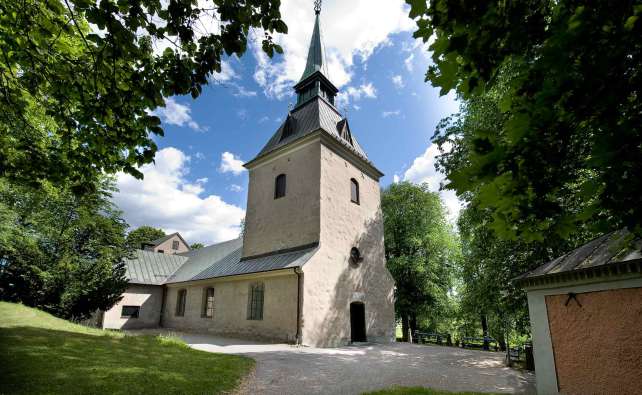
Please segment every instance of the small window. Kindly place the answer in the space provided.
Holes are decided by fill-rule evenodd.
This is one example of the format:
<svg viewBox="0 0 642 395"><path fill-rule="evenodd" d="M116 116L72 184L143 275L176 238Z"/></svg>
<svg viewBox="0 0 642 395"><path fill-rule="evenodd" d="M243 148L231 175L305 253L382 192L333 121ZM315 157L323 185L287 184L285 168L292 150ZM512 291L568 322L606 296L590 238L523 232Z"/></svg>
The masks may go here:
<svg viewBox="0 0 642 395"><path fill-rule="evenodd" d="M354 178L350 180L351 182L351 201L354 203L358 204L360 203L359 198L359 184Z"/></svg>
<svg viewBox="0 0 642 395"><path fill-rule="evenodd" d="M263 320L264 289L264 283L254 283L249 286L248 300L247 315L247 320Z"/></svg>
<svg viewBox="0 0 642 395"><path fill-rule="evenodd" d="M214 288L210 287L204 289L204 293L203 306L202 317L207 318L212 318L214 313Z"/></svg>
<svg viewBox="0 0 642 395"><path fill-rule="evenodd" d="M172 250L178 250L179 246L179 241L176 241L176 240L172 242Z"/></svg>
<svg viewBox="0 0 642 395"><path fill-rule="evenodd" d="M275 199L278 199L285 196L286 192L286 176L285 174L281 174L275 178Z"/></svg>
<svg viewBox="0 0 642 395"><path fill-rule="evenodd" d="M139 316L140 306L122 306L121 318L138 318Z"/></svg>
<svg viewBox="0 0 642 395"><path fill-rule="evenodd" d="M184 289L182 289L178 291L177 298L176 310L175 315L180 317L184 316L186 303L186 292L188 292Z"/></svg>
<svg viewBox="0 0 642 395"><path fill-rule="evenodd" d="M164 250L158 250L158 253L164 253Z"/></svg>

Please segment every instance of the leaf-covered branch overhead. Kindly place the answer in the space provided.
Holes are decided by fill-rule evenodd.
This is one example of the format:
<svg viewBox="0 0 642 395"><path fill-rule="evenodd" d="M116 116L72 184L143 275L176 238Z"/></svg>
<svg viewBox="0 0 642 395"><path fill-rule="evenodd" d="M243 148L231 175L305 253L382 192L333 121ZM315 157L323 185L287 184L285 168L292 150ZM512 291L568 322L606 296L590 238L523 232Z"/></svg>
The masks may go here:
<svg viewBox="0 0 642 395"><path fill-rule="evenodd" d="M164 103L164 97L189 94L195 98L199 96L203 87L220 72L223 56L240 56L246 51L252 31L265 31L261 47L270 56L283 50L271 39L275 33L287 33L287 27L280 17L280 0L169 0L138 0L116 1L59 0L47 1L0 1L0 175L29 184L38 184L43 180L72 184L78 192L91 188L98 174L123 171L140 178L139 166L152 161L157 148L151 136L164 134L159 118L150 112Z"/></svg>

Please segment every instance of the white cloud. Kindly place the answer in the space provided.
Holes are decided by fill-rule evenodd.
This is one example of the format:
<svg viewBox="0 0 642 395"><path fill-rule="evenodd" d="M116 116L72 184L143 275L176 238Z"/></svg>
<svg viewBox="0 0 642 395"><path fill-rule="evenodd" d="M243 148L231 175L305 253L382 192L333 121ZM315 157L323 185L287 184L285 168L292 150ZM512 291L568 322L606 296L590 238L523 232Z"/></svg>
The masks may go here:
<svg viewBox="0 0 642 395"><path fill-rule="evenodd" d="M228 188L230 191L235 192L239 192L243 191L243 187L239 185L235 184L231 184Z"/></svg>
<svg viewBox="0 0 642 395"><path fill-rule="evenodd" d="M118 192L114 194L114 201L123 212L125 220L133 227L148 225L161 228L166 232L179 232L190 243L199 242L207 244L231 239L238 236L240 229L240 223L245 214L243 208L224 202L220 196L214 195L203 196L202 179L192 184L186 177L189 172L189 157L176 148L170 147L158 151L155 158L155 164L146 165L140 168L144 176L144 180L138 180L128 174L118 173L117 178Z"/></svg>
<svg viewBox="0 0 642 395"><path fill-rule="evenodd" d="M462 207L462 204L457 197L454 191L450 190L446 190L440 191L441 183L445 180L445 176L435 169L436 157L441 154L439 147L435 144L431 144L422 155L416 158L404 174L404 180L416 183L427 183L431 191L438 191L449 212L449 216L453 221L457 218ZM443 148L445 152L449 152L453 147L449 144L445 144Z"/></svg>
<svg viewBox="0 0 642 395"><path fill-rule="evenodd" d="M399 175L395 174L393 176L393 183L398 183L400 182L400 178Z"/></svg>
<svg viewBox="0 0 642 395"><path fill-rule="evenodd" d="M265 116L261 117L258 121L259 124L266 122L270 119L269 118L268 116Z"/></svg>
<svg viewBox="0 0 642 395"><path fill-rule="evenodd" d="M405 67L408 72L412 72L414 68L414 62L413 64L414 56L415 56L414 53L411 53L404 61L404 63Z"/></svg>
<svg viewBox="0 0 642 395"><path fill-rule="evenodd" d="M207 129L201 127L198 123L193 120L191 116L191 110L189 105L180 104L173 98L167 98L165 101L165 107L160 107L155 110L154 113L161 117L162 121L168 124L176 125L181 127L186 125L192 129L198 131L202 131Z"/></svg>
<svg viewBox="0 0 642 395"><path fill-rule="evenodd" d="M328 77L339 88L349 83L352 78L355 63L359 61L363 65L378 47L389 44L389 38L392 34L415 30L415 23L408 16L408 7L403 0L357 0L347 1L324 1L321 16L321 28L328 66ZM300 78L304 70L314 19L311 3L298 0L283 0L280 9L283 19L288 26L288 35L275 35L275 41L283 47L284 55L280 61L271 60L260 50L260 41L263 37L262 32L257 32L255 42L251 46L258 63L254 77L269 97L282 98L292 94L291 88Z"/></svg>
<svg viewBox="0 0 642 395"><path fill-rule="evenodd" d="M228 84L234 89L232 95L236 97L253 97L257 96L257 92L252 90L250 90L239 84L233 83Z"/></svg>
<svg viewBox="0 0 642 395"><path fill-rule="evenodd" d="M222 153L221 158L221 162L218 170L222 173L231 173L237 176L241 174L246 170L243 166L243 161L232 153L227 151Z"/></svg>
<svg viewBox="0 0 642 395"><path fill-rule="evenodd" d="M383 111L381 114L383 118L395 117L400 115L402 111L398 110L393 110L395 111Z"/></svg>
<svg viewBox="0 0 642 395"><path fill-rule="evenodd" d="M403 88L405 85L403 78L401 75L393 75L391 78L391 80L396 88L399 89Z"/></svg>
<svg viewBox="0 0 642 395"><path fill-rule="evenodd" d="M377 91L374 85L370 82L364 83L357 87L349 86L337 94L336 101L336 107L341 108L347 106L352 102L361 100L362 98L366 98L373 99L377 97Z"/></svg>
<svg viewBox="0 0 642 395"><path fill-rule="evenodd" d="M200 184L204 184L208 182L208 178L204 177L205 178L200 178L195 181Z"/></svg>
<svg viewBox="0 0 642 395"><path fill-rule="evenodd" d="M201 152L196 152L195 154L195 158L199 160L203 160L205 159L205 155Z"/></svg>

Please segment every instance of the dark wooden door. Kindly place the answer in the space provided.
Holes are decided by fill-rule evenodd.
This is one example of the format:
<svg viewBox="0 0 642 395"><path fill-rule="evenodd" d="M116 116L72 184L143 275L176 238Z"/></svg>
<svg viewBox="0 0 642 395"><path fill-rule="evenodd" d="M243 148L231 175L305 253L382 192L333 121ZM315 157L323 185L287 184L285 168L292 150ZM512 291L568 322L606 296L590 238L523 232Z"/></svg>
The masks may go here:
<svg viewBox="0 0 642 395"><path fill-rule="evenodd" d="M351 342L363 342L367 341L366 333L365 310L365 306L363 303L359 303L355 302L350 304L350 311L351 333Z"/></svg>

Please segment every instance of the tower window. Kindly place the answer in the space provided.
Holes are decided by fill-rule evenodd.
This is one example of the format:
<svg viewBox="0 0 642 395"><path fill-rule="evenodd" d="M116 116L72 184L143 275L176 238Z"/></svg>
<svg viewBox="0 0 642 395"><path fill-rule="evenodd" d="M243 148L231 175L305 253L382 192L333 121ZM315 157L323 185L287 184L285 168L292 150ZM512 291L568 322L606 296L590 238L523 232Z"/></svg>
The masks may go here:
<svg viewBox="0 0 642 395"><path fill-rule="evenodd" d="M274 198L277 199L285 196L286 192L286 176L285 174L281 174L276 177L275 182L275 191Z"/></svg>
<svg viewBox="0 0 642 395"><path fill-rule="evenodd" d="M353 178L350 180L351 188L351 201L354 203L358 204L360 203L359 196L359 185L357 181Z"/></svg>
<svg viewBox="0 0 642 395"><path fill-rule="evenodd" d="M173 241L172 242L172 250L178 250L179 248L179 241L175 240Z"/></svg>

